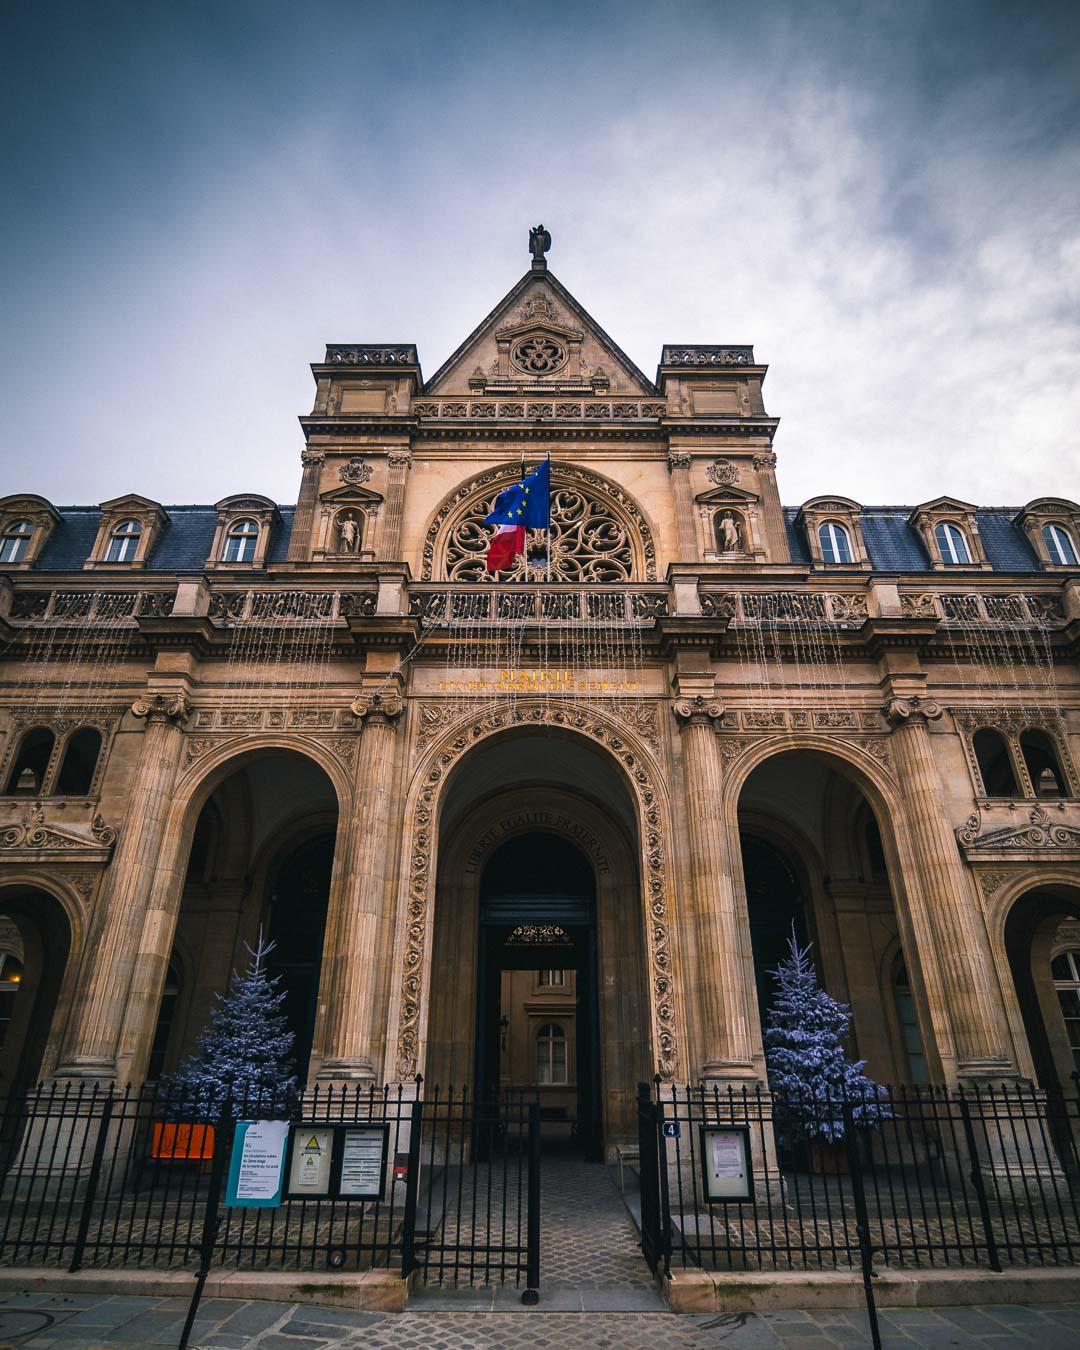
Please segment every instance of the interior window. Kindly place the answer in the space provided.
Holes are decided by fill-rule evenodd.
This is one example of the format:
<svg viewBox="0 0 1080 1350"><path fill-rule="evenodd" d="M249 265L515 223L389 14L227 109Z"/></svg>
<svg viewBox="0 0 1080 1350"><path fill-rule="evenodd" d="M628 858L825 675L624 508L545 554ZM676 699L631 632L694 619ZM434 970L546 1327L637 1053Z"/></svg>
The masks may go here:
<svg viewBox="0 0 1080 1350"><path fill-rule="evenodd" d="M565 1034L561 1026L554 1024L545 1024L540 1027L537 1037L537 1083L547 1085L567 1084L567 1050Z"/></svg>

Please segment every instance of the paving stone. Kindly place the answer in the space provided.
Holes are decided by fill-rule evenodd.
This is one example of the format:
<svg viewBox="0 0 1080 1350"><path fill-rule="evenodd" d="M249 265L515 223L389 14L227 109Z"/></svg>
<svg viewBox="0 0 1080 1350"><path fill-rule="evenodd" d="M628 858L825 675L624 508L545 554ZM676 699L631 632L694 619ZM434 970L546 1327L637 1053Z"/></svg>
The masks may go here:
<svg viewBox="0 0 1080 1350"><path fill-rule="evenodd" d="M288 1314L291 1305L285 1303L252 1301L244 1305L222 1323L221 1330L224 1334L245 1333L255 1335L266 1330Z"/></svg>
<svg viewBox="0 0 1080 1350"><path fill-rule="evenodd" d="M344 1308L325 1307L316 1305L302 1305L294 1310L294 1319L331 1327L335 1326L361 1328L384 1320L388 1314ZM272 1305L281 1309L282 1316L290 1305L278 1304ZM230 1319L230 1329L233 1324Z"/></svg>
<svg viewBox="0 0 1080 1350"><path fill-rule="evenodd" d="M305 1350L316 1350L329 1344L329 1340L325 1338L296 1338L275 1333L269 1333L257 1339L259 1350Z"/></svg>

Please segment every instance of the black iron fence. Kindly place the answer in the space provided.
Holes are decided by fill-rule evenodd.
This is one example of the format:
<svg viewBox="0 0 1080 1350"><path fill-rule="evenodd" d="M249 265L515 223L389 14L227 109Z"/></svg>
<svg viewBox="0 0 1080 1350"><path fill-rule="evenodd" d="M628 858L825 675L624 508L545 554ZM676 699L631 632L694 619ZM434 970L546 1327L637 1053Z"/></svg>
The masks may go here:
<svg viewBox="0 0 1080 1350"><path fill-rule="evenodd" d="M520 1094L475 1102L467 1092L423 1094L420 1082L403 1089L319 1088L281 1101L255 1095L227 1099L197 1113L151 1085L114 1090L80 1084L48 1084L0 1104L0 1265L57 1265L75 1271L84 1266L310 1270L391 1268L439 1282L539 1284L539 1109ZM246 1209L226 1204L226 1180L237 1121L282 1119L304 1129L291 1132L327 1148L335 1130L383 1133L382 1164L374 1163L377 1185L360 1199L344 1194L341 1184L324 1196L291 1192L289 1160L280 1205Z"/></svg>
<svg viewBox="0 0 1080 1350"><path fill-rule="evenodd" d="M653 1270L695 1266L713 1270L856 1269L865 1260L903 1268L1068 1264L1080 1261L1080 1100L1026 1086L991 1087L959 1093L936 1088L888 1089L883 1097L836 1096L825 1100L775 1095L759 1087L744 1090L642 1086L639 1094L643 1251Z"/></svg>

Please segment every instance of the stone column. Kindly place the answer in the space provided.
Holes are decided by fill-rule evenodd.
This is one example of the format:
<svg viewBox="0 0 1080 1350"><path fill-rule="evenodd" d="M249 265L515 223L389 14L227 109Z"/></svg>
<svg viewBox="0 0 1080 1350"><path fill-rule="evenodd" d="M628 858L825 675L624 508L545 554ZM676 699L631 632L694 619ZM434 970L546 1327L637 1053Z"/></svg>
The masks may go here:
<svg viewBox="0 0 1080 1350"><path fill-rule="evenodd" d="M722 810L723 769L714 726L723 715L722 705L699 695L677 701L672 708L680 725L685 764L688 830L693 886L693 927L698 955L699 1001L704 1038L704 1059L700 1076L713 1079L746 1080L754 1075L749 1001L755 997L753 989L746 989L743 934L731 880L726 827Z"/></svg>
<svg viewBox="0 0 1080 1350"><path fill-rule="evenodd" d="M917 890L926 909L920 926L931 935L946 1005L945 1011L953 1035L957 1077L962 1079L1011 1077L1016 1073L1005 1051L1007 1040L986 935L947 814L928 729L928 722L942 717L940 706L924 696L890 697L882 710L891 727L897 772L908 809L906 815L919 882Z"/></svg>
<svg viewBox="0 0 1080 1350"><path fill-rule="evenodd" d="M321 470L326 454L320 449L306 448L301 454L303 472L289 541L288 562L308 561L311 551L311 538L315 509L318 498Z"/></svg>
<svg viewBox="0 0 1080 1350"><path fill-rule="evenodd" d="M65 1049L55 1077L115 1078L118 1044L145 915L162 846L167 814L183 745L182 724L189 710L185 693L150 694L132 704L132 713L146 722L140 757L130 784L129 805L111 865L73 1003Z"/></svg>
<svg viewBox="0 0 1080 1350"><path fill-rule="evenodd" d="M690 481L691 456L689 452L672 450L668 455L668 465L672 480L675 500L675 512L679 561L690 562L700 560L695 525L694 507Z"/></svg>
<svg viewBox="0 0 1080 1350"><path fill-rule="evenodd" d="M774 451L768 450L754 455L752 463L758 474L758 484L762 514L764 518L770 547L769 560L773 562L790 561L790 553L775 472L777 457Z"/></svg>
<svg viewBox="0 0 1080 1350"><path fill-rule="evenodd" d="M390 450L387 457L388 469L387 490L379 543L379 559L392 562L398 558L407 478L412 462L411 452L406 447Z"/></svg>
<svg viewBox="0 0 1080 1350"><path fill-rule="evenodd" d="M323 960L320 999L326 1005L325 1056L317 1075L320 1082L371 1082L377 1076L371 1049L373 1003L377 980L378 926L383 904L396 729L404 706L397 691L360 696L351 708L363 725L355 774L354 814L349 826L347 872L344 884L338 889L338 910L327 917L327 948Z"/></svg>

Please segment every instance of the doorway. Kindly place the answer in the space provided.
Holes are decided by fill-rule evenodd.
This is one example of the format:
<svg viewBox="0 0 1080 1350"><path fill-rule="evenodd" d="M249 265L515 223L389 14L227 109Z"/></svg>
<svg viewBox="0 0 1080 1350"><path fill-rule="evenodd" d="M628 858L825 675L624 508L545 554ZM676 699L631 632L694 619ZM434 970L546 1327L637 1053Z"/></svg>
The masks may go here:
<svg viewBox="0 0 1080 1350"><path fill-rule="evenodd" d="M544 1147L574 1153L596 1161L603 1160L595 882L589 861L578 848L560 835L537 831L511 838L491 855L480 882L474 1083L484 1095L523 1091L539 1100Z"/></svg>

